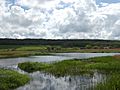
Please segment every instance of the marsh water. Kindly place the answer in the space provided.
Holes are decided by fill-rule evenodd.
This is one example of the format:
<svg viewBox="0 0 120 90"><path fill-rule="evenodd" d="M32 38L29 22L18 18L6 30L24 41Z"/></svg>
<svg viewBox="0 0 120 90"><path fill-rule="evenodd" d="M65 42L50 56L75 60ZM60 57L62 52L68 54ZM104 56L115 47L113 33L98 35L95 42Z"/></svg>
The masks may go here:
<svg viewBox="0 0 120 90"><path fill-rule="evenodd" d="M21 73L25 73L29 75L31 77L31 81L27 84L23 86L16 89L17 90L88 90L94 86L98 83L99 83L105 80L106 75L96 72L95 71L93 75L88 75L72 76L56 77L50 74L43 73L38 71L38 72L31 73L27 73L19 69L17 66L18 63L29 61L32 62L40 62L51 63L57 61L65 60L70 59L81 59L93 57L104 56L111 56L115 55L120 54L120 53L54 53L54 55L42 56L34 56L18 58L1 59L0 60L0 66L1 68L5 68L9 69L16 70Z"/></svg>

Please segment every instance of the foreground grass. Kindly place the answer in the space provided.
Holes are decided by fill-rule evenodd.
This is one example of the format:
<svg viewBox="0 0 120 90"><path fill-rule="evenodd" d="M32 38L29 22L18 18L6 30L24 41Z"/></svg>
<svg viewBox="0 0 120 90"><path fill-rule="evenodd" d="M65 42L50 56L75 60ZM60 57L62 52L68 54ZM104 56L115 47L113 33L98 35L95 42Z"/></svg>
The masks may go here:
<svg viewBox="0 0 120 90"><path fill-rule="evenodd" d="M18 65L21 69L26 71L28 72L41 71L46 72L52 74L56 76L61 76L72 75L76 75L87 74L92 75L96 69L99 73L100 72L107 74L108 77L107 78L105 82L103 83L98 84L94 89L97 90L120 90L120 56L106 56L104 57L99 57L87 59L77 60L67 60L59 62L54 62L56 63L51 64L32 62L27 62L21 63Z"/></svg>
<svg viewBox="0 0 120 90"><path fill-rule="evenodd" d="M115 73L111 73L108 77L107 75L107 78L105 82L101 82L101 83L94 87L94 90L120 90L120 71L119 73L117 72L113 72Z"/></svg>
<svg viewBox="0 0 120 90"><path fill-rule="evenodd" d="M11 90L20 86L24 85L30 80L28 76L27 75L19 74L18 72L10 70L0 69L0 90Z"/></svg>

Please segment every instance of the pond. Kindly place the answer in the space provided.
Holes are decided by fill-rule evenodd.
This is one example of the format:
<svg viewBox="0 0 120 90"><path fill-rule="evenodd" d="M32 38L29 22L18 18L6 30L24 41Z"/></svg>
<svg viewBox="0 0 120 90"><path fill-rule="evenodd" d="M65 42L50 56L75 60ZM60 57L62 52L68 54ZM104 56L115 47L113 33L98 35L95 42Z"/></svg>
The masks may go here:
<svg viewBox="0 0 120 90"><path fill-rule="evenodd" d="M88 90L94 86L98 83L99 83L105 80L106 75L101 74L101 73L96 72L95 71L93 75L87 75L73 76L57 77L56 77L52 75L40 72L28 73L21 71L17 66L18 63L29 61L32 62L42 62L51 63L55 61L58 61L70 59L80 59L93 57L104 56L111 56L115 55L120 54L120 53L54 53L54 55L44 56L32 56L28 57L14 58L4 59L0 59L0 67L2 68L6 68L16 70L20 72L20 73L24 73L28 74L31 78L31 81L27 84L24 86L18 88L15 90Z"/></svg>

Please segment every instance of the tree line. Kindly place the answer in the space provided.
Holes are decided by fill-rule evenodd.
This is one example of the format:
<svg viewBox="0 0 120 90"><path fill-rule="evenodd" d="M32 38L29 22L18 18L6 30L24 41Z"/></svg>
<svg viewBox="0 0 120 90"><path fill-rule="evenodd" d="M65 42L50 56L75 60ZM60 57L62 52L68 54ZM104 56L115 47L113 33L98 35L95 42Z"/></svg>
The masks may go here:
<svg viewBox="0 0 120 90"><path fill-rule="evenodd" d="M89 39L0 39L0 45L49 45L54 46L69 47L73 47L88 48L94 48L92 47L97 48L101 48L105 47L108 48L106 47L113 48L120 48L120 40L105 40L91 39L93 40Z"/></svg>

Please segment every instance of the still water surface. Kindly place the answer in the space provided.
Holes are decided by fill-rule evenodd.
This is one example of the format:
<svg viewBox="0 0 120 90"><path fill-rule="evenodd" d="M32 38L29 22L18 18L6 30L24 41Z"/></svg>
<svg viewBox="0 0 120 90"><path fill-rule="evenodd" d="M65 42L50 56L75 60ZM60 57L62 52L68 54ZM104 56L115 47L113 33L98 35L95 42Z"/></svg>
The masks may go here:
<svg viewBox="0 0 120 90"><path fill-rule="evenodd" d="M55 55L41 56L34 56L26 57L14 58L4 59L0 59L0 64L1 68L3 66L7 67L5 66L13 66L18 64L19 63L30 61L31 62L45 62L49 63L54 61L58 61L70 59L81 59L93 57L104 56L111 56L115 55L120 54L120 53L55 53Z"/></svg>
<svg viewBox="0 0 120 90"><path fill-rule="evenodd" d="M120 53L56 53L55 55L43 56L34 56L18 58L1 59L0 60L0 67L5 68L16 70L20 72L20 73L24 73L28 74L31 78L31 81L29 83L24 86L18 88L15 90L88 90L94 86L98 83L99 83L105 80L106 75L104 75L100 73L94 72L94 74L93 75L75 76L71 76L59 77L59 78L52 75L43 73L38 71L39 72L29 73L31 74L21 71L17 66L18 63L29 61L32 62L45 62L50 63L55 61L59 61L69 59L80 59L93 57L104 56L111 56L115 55L120 54Z"/></svg>

